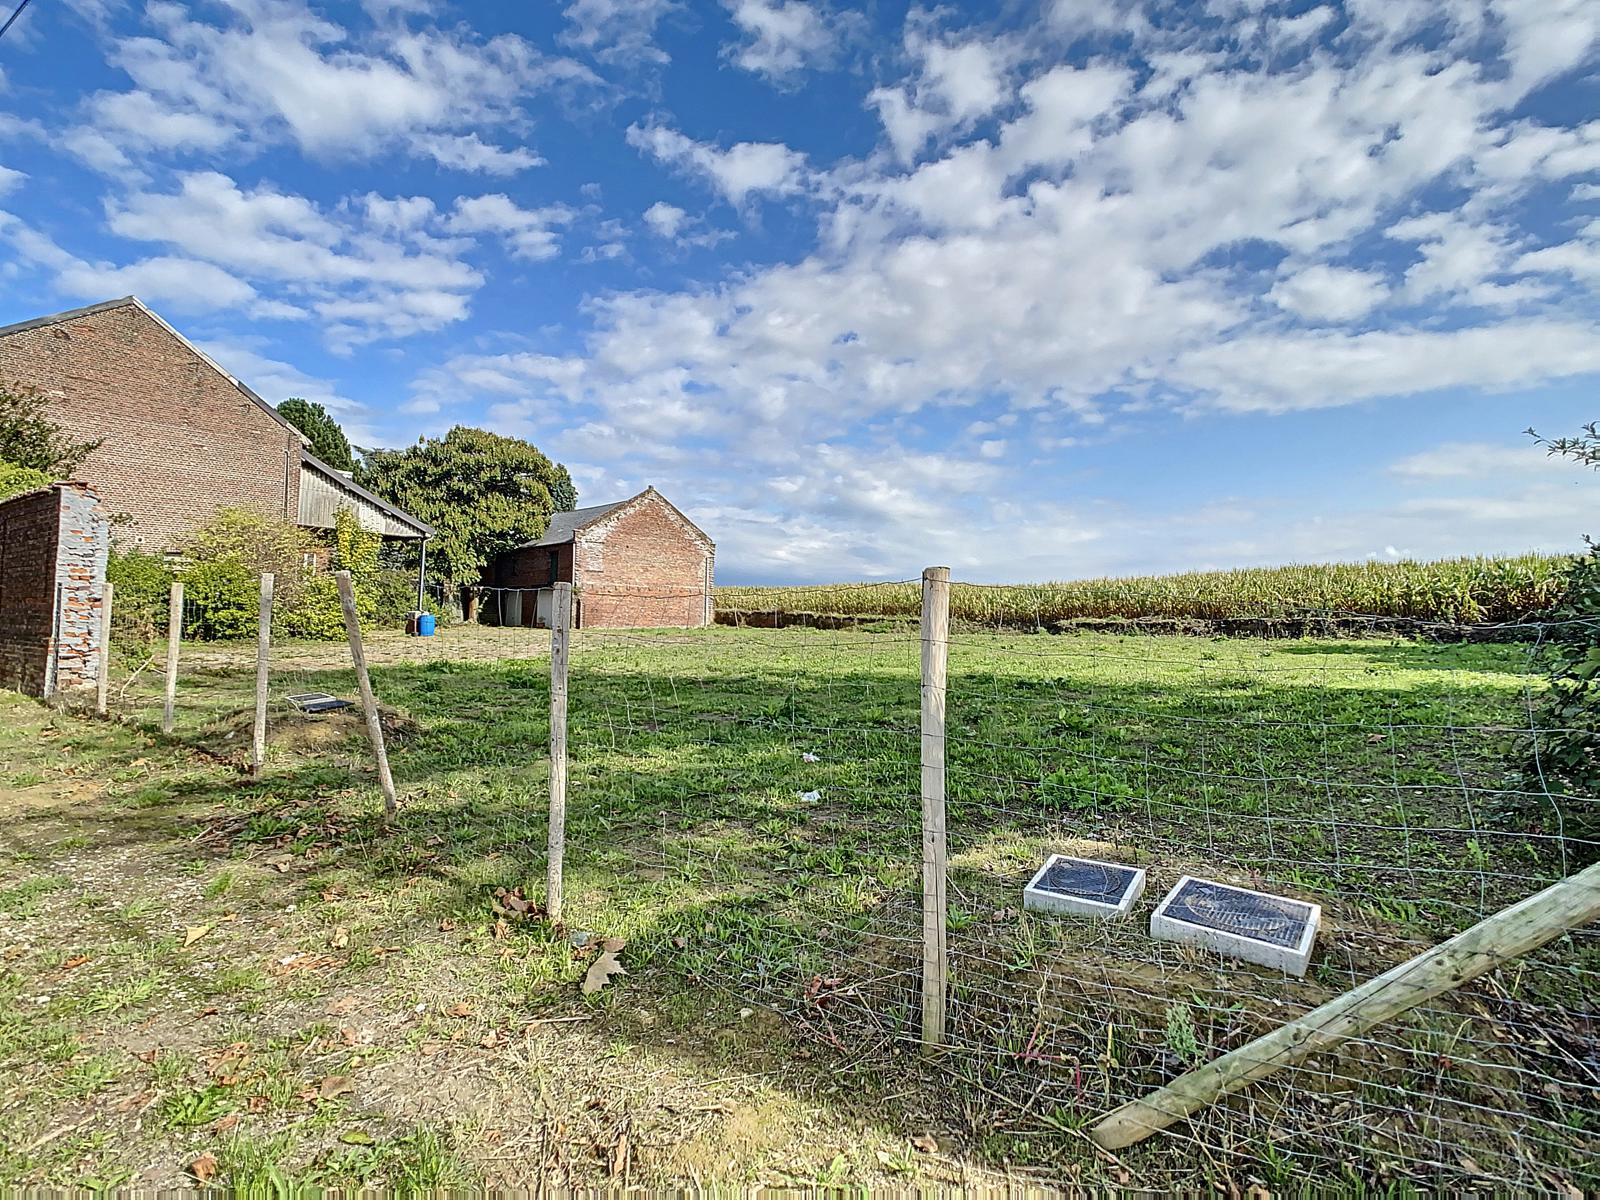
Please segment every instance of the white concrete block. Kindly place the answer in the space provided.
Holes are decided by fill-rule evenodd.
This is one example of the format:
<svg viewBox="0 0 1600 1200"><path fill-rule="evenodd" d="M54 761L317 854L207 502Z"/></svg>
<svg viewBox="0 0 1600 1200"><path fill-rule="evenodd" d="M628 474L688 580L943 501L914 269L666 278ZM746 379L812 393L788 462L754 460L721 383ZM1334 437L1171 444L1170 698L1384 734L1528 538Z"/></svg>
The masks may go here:
<svg viewBox="0 0 1600 1200"><path fill-rule="evenodd" d="M1107 918L1127 916L1145 889L1146 873L1144 869L1053 853L1024 889L1024 909L1051 915L1074 915Z"/></svg>
<svg viewBox="0 0 1600 1200"><path fill-rule="evenodd" d="M1150 932L1157 939L1206 946L1222 954L1304 977L1320 924L1321 906L1186 875L1161 901L1151 915Z"/></svg>

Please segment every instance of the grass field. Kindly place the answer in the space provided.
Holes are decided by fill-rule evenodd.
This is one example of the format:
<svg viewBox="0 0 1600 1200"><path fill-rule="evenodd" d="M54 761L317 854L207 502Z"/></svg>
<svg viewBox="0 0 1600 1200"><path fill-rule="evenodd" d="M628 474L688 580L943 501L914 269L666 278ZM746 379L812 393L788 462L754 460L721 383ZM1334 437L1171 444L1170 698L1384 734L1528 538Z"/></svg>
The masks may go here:
<svg viewBox="0 0 1600 1200"><path fill-rule="evenodd" d="M547 665L532 631L456 629L432 643L379 638L372 650L403 802L398 827L383 831L358 719L297 717L280 698L305 686L352 693L335 648L282 648L266 778L246 779L250 649L209 646L189 656L173 738L153 734L157 682L141 675L111 723L0 701L0 799L6 871L0 910L0 1183L177 1186L206 1174L236 1189L308 1186L886 1186L1028 1182L1284 1188L1312 1176L1386 1194L1415 1187L1596 1187L1593 1019L1594 943L1580 938L1387 1030L1385 1036L1108 1162L1080 1134L1098 1113L1342 990L1562 873L1562 845L1517 794L1508 743L1527 712L1526 651L1515 645L964 635L952 646L950 708L952 1049L926 1065L914 1050L918 913L917 644L903 633L715 629L675 633L579 633L573 660L567 929L505 911L495 889L543 894ZM1320 952L1304 982L1148 941L1137 921L1109 929L1018 914L1020 879L1048 848L1086 850L1148 867L1151 900L1187 871L1273 886L1328 906ZM576 986L597 953L578 931L625 939L623 976L587 999Z"/></svg>
<svg viewBox="0 0 1600 1200"><path fill-rule="evenodd" d="M1021 585L979 585L956 582L952 589L952 617L981 625L1038 628L1071 620L1160 618L1204 620L1289 617L1308 613L1345 613L1365 616L1462 623L1517 621L1548 606L1559 596L1566 556L1523 555L1511 557L1292 566ZM724 613L768 612L916 618L920 610L920 584L904 583L718 588L717 607Z"/></svg>

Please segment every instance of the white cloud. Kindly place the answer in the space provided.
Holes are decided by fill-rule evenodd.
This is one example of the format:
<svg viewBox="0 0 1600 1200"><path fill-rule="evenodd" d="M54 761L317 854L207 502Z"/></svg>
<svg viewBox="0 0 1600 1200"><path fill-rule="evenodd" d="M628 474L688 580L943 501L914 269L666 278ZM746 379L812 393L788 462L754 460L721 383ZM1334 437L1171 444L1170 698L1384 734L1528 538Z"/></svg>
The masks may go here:
<svg viewBox="0 0 1600 1200"><path fill-rule="evenodd" d="M1382 274L1319 264L1298 271L1277 281L1268 297L1280 307L1309 320L1321 322L1339 322L1356 320L1366 315L1384 301L1389 290Z"/></svg>
<svg viewBox="0 0 1600 1200"><path fill-rule="evenodd" d="M1588 470L1582 466L1550 457L1529 438L1516 443L1448 442L1397 460L1388 468L1396 475L1415 480L1471 479L1487 483L1497 483L1510 476L1527 475L1549 476L1563 469Z"/></svg>
<svg viewBox="0 0 1600 1200"><path fill-rule="evenodd" d="M27 176L24 172L10 168L0 166L0 196L3 196L19 188Z"/></svg>
<svg viewBox="0 0 1600 1200"><path fill-rule="evenodd" d="M659 201L650 206L643 214L643 219L646 225L655 235L670 240L675 239L689 219L689 215L684 209Z"/></svg>
<svg viewBox="0 0 1600 1200"><path fill-rule="evenodd" d="M1011 97L1010 75L1020 52L1016 45L1001 39L946 40L925 18L908 23L905 44L906 55L917 65L916 75L904 85L874 89L867 101L877 109L896 156L907 163L915 159L929 139L940 132L964 130L1004 105Z"/></svg>
<svg viewBox="0 0 1600 1200"><path fill-rule="evenodd" d="M503 149L482 139L482 130L522 125L521 101L533 94L598 82L590 71L571 60L547 57L515 34L478 38L462 28L413 30L404 21L384 22L362 40L312 11L302 0L239 0L224 23L210 24L171 4L151 4L145 11L154 36L122 37L113 43L108 57L132 79L132 89L92 95L64 140L69 149L94 168L118 175L131 173L152 152L211 154L227 146L235 159L285 139L320 159L363 158L398 149L466 170L505 173L531 166L536 156L521 148Z"/></svg>
<svg viewBox="0 0 1600 1200"><path fill-rule="evenodd" d="M418 150L433 157L441 166L496 175L509 175L546 163L543 158L524 147L505 148L484 142L476 132L463 135L430 134L417 137L414 144Z"/></svg>
<svg viewBox="0 0 1600 1200"><path fill-rule="evenodd" d="M1452 388L1507 390L1600 371L1600 328L1577 321L1550 318L1507 322L1448 331L1371 331L1358 334L1311 333L1273 337L1254 335L1190 351L1177 358L1167 376L1209 395L1208 404L1225 411L1268 413L1339 406L1382 397L1427 393Z"/></svg>
<svg viewBox="0 0 1600 1200"><path fill-rule="evenodd" d="M740 206L753 194L781 196L799 191L805 181L805 157L781 143L740 142L725 150L709 144L695 141L676 131L660 126L630 126L627 135L628 143L663 162L702 176L733 205Z"/></svg>
<svg viewBox="0 0 1600 1200"><path fill-rule="evenodd" d="M662 19L678 7L673 0L576 0L563 11L568 23L564 36L566 42L586 51L602 62L632 66L665 64L670 58L654 41L655 29Z"/></svg>
<svg viewBox="0 0 1600 1200"><path fill-rule="evenodd" d="M804 69L829 65L837 52L841 37L860 23L856 14L836 12L826 5L808 0L723 0L731 18L743 36L741 42L726 49L733 62L744 70L785 81Z"/></svg>
<svg viewBox="0 0 1600 1200"><path fill-rule="evenodd" d="M521 208L505 194L490 194L473 197L459 197L446 225L449 231L463 233L492 233L503 237L515 257L531 261L539 261L554 257L560 252L556 227L568 223L574 214L566 206L555 205L533 210Z"/></svg>

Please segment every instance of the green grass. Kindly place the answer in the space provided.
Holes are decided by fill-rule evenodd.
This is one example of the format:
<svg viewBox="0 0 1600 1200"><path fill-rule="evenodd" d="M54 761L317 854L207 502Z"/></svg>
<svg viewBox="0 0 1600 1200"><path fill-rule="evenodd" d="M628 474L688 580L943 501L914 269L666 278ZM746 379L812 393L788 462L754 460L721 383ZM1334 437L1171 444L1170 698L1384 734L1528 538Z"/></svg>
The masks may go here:
<svg viewBox="0 0 1600 1200"><path fill-rule="evenodd" d="M1568 556L1523 555L1514 557L1303 565L1019 585L974 585L957 581L952 587L951 612L955 619L984 625L1035 628L1085 618L1160 618L1206 620L1279 617L1332 612L1431 621L1473 623L1514 621L1549 606L1561 593ZM724 587L717 589L717 610L729 613L796 613L913 618L921 612L919 582L778 587Z"/></svg>
<svg viewBox="0 0 1600 1200"><path fill-rule="evenodd" d="M247 656L198 664L185 679L174 739L98 724L110 746L79 750L105 790L79 814L84 830L115 829L107 853L151 853L147 875L97 883L141 928L73 903L47 839L12 866L18 918L52 958L22 958L0 982L0 1068L51 1055L57 1090L124 1103L135 1086L152 1091L141 1164L216 1144L225 1184L246 1192L371 1183L405 1191L506 1180L508 1154L483 1126L557 1112L573 1181L605 1186L619 1127L671 1109L657 1152L729 1077L777 1079L794 1126L781 1168L742 1150L683 1168L658 1155L642 1182L882 1186L923 1169L905 1145L936 1113L941 1142L982 1169L1009 1162L1116 1183L1080 1136L1098 1114L1363 979L1562 873L1548 818L1496 816L1518 784L1507 751L1531 685L1523 646L959 633L951 647L948 729L952 1052L924 1072L916 1052L920 869L918 644L909 632L720 629L576 635L572 662L566 928L496 917L495 888L544 893L548 665L541 659L378 664L373 685L403 717L389 751L404 803L395 829L383 831L362 728L274 712L274 752L263 780L239 776L253 678ZM1593 947L1578 941L1508 976L1503 989L1442 1003L1335 1066L1382 1101L1409 1087L1416 1115L1365 1122L1340 1109L1355 1086L1306 1075L1217 1108L1182 1138L1155 1140L1122 1156L1133 1182L1199 1188L1339 1169L1367 1188L1414 1176L1437 1189L1464 1184L1462 1157L1515 1188L1552 1176L1597 1185L1582 1130L1595 1108L1572 1062L1504 1028L1566 1028L1597 965ZM1075 849L1148 867L1147 906L1186 871L1263 884L1326 904L1330 927L1306 982L1152 944L1137 922L1108 927L1017 914L1019 883L1050 849ZM73 722L0 707L0 773L52 770ZM99 1056L168 1011L202 1043L111 1079ZM83 1159L0 1160L5 1182L115 1178L125 1164L114 1141ZM575 929L624 938L627 974L586 999L576 989L591 957L568 939ZM25 1145L64 1120L18 1083L2 1141ZM352 692L349 671L301 659L273 687ZM855 1153L839 1122L890 1136L883 1153ZM318 1099L319 1080L352 1077L352 1095ZM59 946L81 947L91 962L63 974ZM134 719L153 720L149 691L134 690ZM463 1079L487 1092L466 1105L450 1089ZM242 1118L230 1141L207 1133L231 1114ZM574 1038L541 1063L538 1039ZM177 943L194 926L212 927L190 950ZM692 1100L663 1090L676 1071ZM367 1108L367 1072L385 1079Z"/></svg>

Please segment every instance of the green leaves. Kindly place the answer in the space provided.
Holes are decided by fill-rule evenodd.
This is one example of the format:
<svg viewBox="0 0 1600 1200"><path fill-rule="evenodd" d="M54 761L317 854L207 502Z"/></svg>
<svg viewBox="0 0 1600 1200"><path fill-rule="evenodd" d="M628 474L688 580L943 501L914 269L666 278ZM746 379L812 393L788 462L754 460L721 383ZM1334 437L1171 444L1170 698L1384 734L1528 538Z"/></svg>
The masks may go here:
<svg viewBox="0 0 1600 1200"><path fill-rule="evenodd" d="M280 416L306 435L310 442L311 453L338 470L349 471L354 469L355 464L351 446L341 427L321 404L292 396L278 405L277 410Z"/></svg>
<svg viewBox="0 0 1600 1200"><path fill-rule="evenodd" d="M368 456L359 476L363 485L434 526L436 532L430 544L430 558L452 582L476 582L490 559L500 552L539 537L547 529L551 513L574 506L577 497L568 473L527 441L459 425L441 439L422 439L404 451L377 451Z"/></svg>

